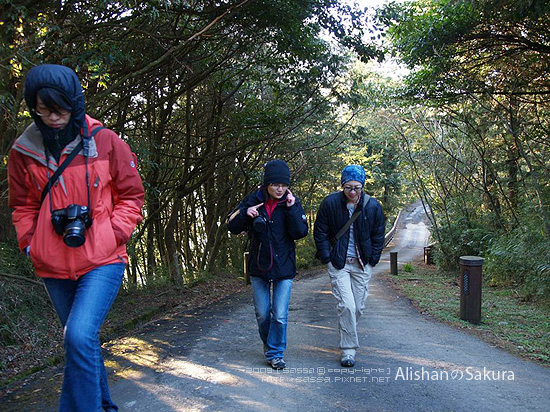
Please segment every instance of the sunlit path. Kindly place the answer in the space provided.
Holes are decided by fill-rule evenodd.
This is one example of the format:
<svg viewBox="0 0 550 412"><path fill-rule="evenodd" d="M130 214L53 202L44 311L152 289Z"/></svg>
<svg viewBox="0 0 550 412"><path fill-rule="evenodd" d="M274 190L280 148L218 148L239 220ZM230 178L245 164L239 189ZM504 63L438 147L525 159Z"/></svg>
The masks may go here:
<svg viewBox="0 0 550 412"><path fill-rule="evenodd" d="M115 385L114 390L124 410L150 411L233 410L263 411L400 410L544 410L548 400L550 374L548 370L520 360L465 334L421 316L404 300L398 297L381 282L374 280L365 316L360 324L362 347L358 352L356 369L350 370L340 368L338 357L335 306L327 276L322 275L296 282L291 303L288 350L285 355L289 368L282 372L275 372L265 365L250 301L225 309L214 315L217 324L194 341L186 342L183 334L181 345L189 344L191 348L185 356L168 358L162 362L160 369L136 380L128 379ZM393 243L393 250L398 252L401 264L421 254L428 237L421 206L415 205L405 216ZM375 273L387 272L389 267L387 250Z"/></svg>
<svg viewBox="0 0 550 412"><path fill-rule="evenodd" d="M546 411L550 398L550 370L519 359L489 345L470 335L441 324L421 315L405 299L398 297L380 278L373 281L365 314L359 325L361 347L358 351L356 368L350 369L340 368L335 303L326 274L322 270L318 275L295 282L290 310L288 336L289 345L285 355L289 368L276 372L265 364L249 293L241 294L214 306L200 311L182 313L147 325L132 336L113 342L108 348L111 354L109 362L116 370L112 385L113 396L122 411L283 411L420 411ZM405 215L391 247L398 252L400 263L421 255L428 236L421 207L414 205ZM389 269L387 250L374 274L388 273Z"/></svg>

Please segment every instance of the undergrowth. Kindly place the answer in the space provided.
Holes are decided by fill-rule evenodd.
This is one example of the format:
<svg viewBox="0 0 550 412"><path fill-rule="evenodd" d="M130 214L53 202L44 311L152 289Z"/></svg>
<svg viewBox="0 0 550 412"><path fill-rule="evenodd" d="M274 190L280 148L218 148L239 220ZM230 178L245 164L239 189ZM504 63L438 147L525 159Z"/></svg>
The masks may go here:
<svg viewBox="0 0 550 412"><path fill-rule="evenodd" d="M550 366L550 305L542 300L535 303L527 301L517 288L495 286L487 275L482 288L481 324L474 325L460 319L460 293L458 283L459 272L446 272L417 262L412 265L413 271L399 273L397 276L389 276L388 279L408 296L421 312L427 313L444 322L474 333L496 345L525 358L545 365Z"/></svg>
<svg viewBox="0 0 550 412"><path fill-rule="evenodd" d="M17 250L17 245L10 243L0 243L0 291L0 389L10 384L49 366L59 364L64 358L62 343L62 328L42 281L34 275L30 261ZM105 342L133 329L142 324L173 310L184 310L209 304L241 289L245 283L234 274L223 272L208 273L196 273L187 284L176 287L165 279L161 279L147 287L130 287L126 284L122 287L100 332L100 341Z"/></svg>

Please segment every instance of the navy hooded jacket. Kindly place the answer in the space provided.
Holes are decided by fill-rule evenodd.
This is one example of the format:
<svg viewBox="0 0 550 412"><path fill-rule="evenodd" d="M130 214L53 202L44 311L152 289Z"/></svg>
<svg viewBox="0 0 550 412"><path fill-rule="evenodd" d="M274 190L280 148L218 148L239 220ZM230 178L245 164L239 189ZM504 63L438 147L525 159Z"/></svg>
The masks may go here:
<svg viewBox="0 0 550 412"><path fill-rule="evenodd" d="M347 198L343 192L339 191L328 195L321 204L317 216L314 228L314 236L319 258L325 264L330 262L338 269L342 269L345 265L350 233L349 229L339 240L335 242L336 235L350 218L347 206ZM374 267L379 261L384 244L385 232L385 220L380 202L371 197L362 213L353 223L355 242L361 261ZM361 198L356 207L361 209L366 196L361 192Z"/></svg>
<svg viewBox="0 0 550 412"><path fill-rule="evenodd" d="M250 194L242 200L235 211L228 218L228 230L235 235L247 231L250 242L248 266L250 276L260 277L265 280L286 279L293 279L296 274L296 254L295 241L306 236L308 232L307 218L297 197L294 205L287 207L286 202L286 194L279 201L269 219L264 205L258 208L259 218L265 220L265 229L259 232L253 229L253 219L247 215L247 208L266 202L263 186L260 189Z"/></svg>

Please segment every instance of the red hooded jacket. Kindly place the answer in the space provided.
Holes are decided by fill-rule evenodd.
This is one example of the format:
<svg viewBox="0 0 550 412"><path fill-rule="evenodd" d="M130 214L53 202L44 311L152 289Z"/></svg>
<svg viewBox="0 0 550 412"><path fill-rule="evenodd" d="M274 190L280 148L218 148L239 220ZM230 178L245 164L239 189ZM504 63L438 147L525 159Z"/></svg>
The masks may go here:
<svg viewBox="0 0 550 412"><path fill-rule="evenodd" d="M50 199L53 210L65 208L71 204L88 205L85 159L81 151L63 172L42 203L40 201L43 189L56 169L80 141L79 136L63 149L58 165L51 157L47 165L42 135L36 124L32 123L16 141L11 150L8 163L9 195L9 206L14 209L12 214L20 249L30 246L30 255L38 276L44 277L75 280L96 267L114 263L127 262L126 244L136 226L142 219L141 209L144 201L144 191L141 179L136 168L136 160L128 145L115 133L108 129L101 129L90 141L88 164L90 195L90 206L93 223L86 231L86 242L80 247L74 248L66 246L62 237L55 232L51 222ZM89 131L101 126L100 122L86 115L86 121Z"/></svg>

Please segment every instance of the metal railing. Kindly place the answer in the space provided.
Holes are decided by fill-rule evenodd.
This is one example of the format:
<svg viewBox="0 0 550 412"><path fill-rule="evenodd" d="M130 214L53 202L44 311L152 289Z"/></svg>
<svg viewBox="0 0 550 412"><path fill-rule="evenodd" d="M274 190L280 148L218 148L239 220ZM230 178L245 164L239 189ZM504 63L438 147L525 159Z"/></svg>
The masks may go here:
<svg viewBox="0 0 550 412"><path fill-rule="evenodd" d="M391 242L395 234L399 220L402 214L402 210L400 210L390 231L385 235L384 246L385 247Z"/></svg>

